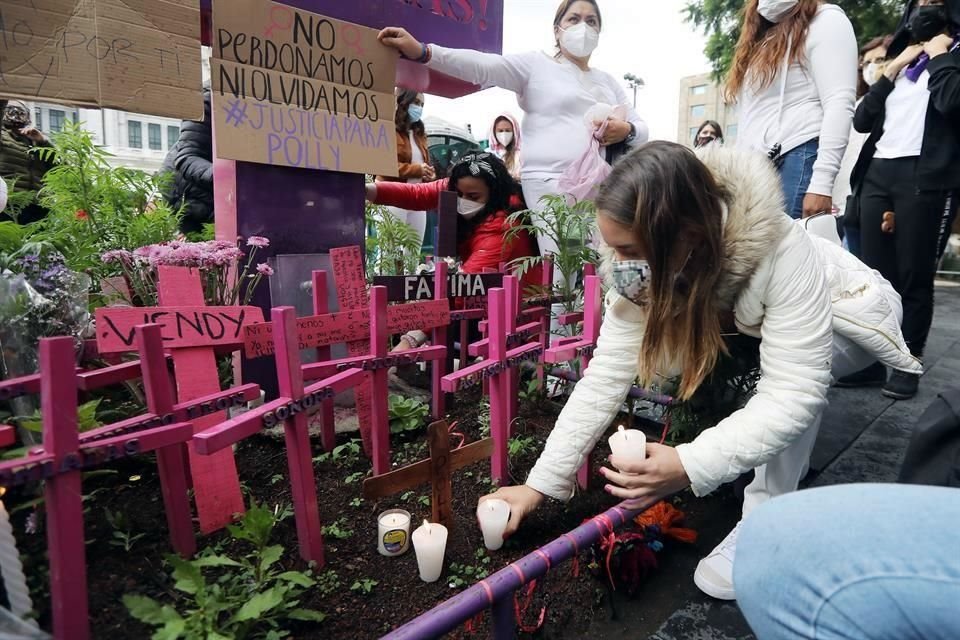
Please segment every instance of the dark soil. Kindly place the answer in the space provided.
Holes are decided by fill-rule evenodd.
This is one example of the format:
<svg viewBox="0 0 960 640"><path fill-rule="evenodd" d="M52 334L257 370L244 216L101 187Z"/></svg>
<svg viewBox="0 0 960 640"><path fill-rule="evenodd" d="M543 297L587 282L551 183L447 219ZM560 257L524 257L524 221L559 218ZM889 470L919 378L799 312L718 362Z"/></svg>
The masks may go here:
<svg viewBox="0 0 960 640"><path fill-rule="evenodd" d="M321 624L293 627L294 638L376 638L464 589L451 587L450 562L496 571L615 504L614 499L598 489L581 494L565 505L548 500L498 552L490 552L488 564L475 514L477 499L491 490L488 461L453 474L455 524L447 546L445 572L440 581L428 585L419 580L413 549L398 559L379 556L376 545L376 514L396 506L410 511L415 522L429 516L429 485L376 503L357 501L369 463L360 455L348 460L315 462L320 512L324 526L336 522L339 528L353 533L344 539L325 538L327 565L321 573L335 572L340 587L326 597L315 587L302 599L301 606L320 610L329 617ZM87 550L91 624L95 638L148 638L152 631L129 616L120 599L126 593L142 593L172 604L178 598L163 559L170 552L156 468L149 456L114 463L114 473L85 478ZM569 563L550 572L540 581L524 622L534 622L543 606L547 616L538 638L579 638L597 632L593 623L610 617L609 585L589 550L581 554L576 578ZM255 436L240 444L235 452L241 481L249 499L271 507L291 503L284 446L281 440ZM522 403L519 435L532 441L511 460L512 483L522 483L555 422L557 405L550 402ZM50 628L45 552L46 542L42 519L37 535L18 534L44 627ZM484 406L478 393L458 395L451 411L468 443L481 438L479 414ZM392 459L399 466L426 458L425 432L410 436L393 436ZM277 525L272 542L285 546L284 568L307 569L298 557L294 518L289 516ZM128 530L138 537L126 552L103 511L121 514ZM689 561L707 549L684 549L683 577L668 572L672 584L682 579L690 583ZM488 637L487 616L481 617L470 632L461 628L450 637ZM689 516L694 526L710 521L711 503L698 502ZM659 587L643 587L638 595L653 601L663 598L663 583L654 576L650 580ZM349 589L356 581L373 579L379 583L366 595ZM669 544L658 556L660 564L669 566L676 545ZM221 532L198 541L201 547L226 539ZM21 533L28 510L14 516L16 531ZM601 445L594 455L596 467L607 453ZM17 505L18 495L7 495L7 506ZM716 504L729 511L729 495ZM462 576L468 586L476 578ZM314 442L314 455L323 453ZM350 440L342 434L339 444Z"/></svg>

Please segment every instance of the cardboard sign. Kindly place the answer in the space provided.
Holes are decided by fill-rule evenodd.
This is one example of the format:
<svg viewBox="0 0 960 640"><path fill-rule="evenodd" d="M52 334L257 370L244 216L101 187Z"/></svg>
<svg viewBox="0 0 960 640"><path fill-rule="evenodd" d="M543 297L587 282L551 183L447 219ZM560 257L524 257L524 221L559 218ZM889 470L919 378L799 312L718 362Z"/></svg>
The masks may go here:
<svg viewBox="0 0 960 640"><path fill-rule="evenodd" d="M388 300L392 302L402 301L426 300L435 298L434 287L434 274L429 274L406 276L383 276L375 277L373 282L374 286L386 286L388 293ZM485 297L489 289L501 286L503 281L503 274L498 273L490 274L473 274L460 273L448 275L447 280L447 298Z"/></svg>
<svg viewBox="0 0 960 640"><path fill-rule="evenodd" d="M212 78L216 140L219 157L273 165L355 173L397 176L394 91L397 54L377 41L378 31L265 0L234 0L214 6Z"/></svg>
<svg viewBox="0 0 960 640"><path fill-rule="evenodd" d="M0 95L31 100L41 98L88 107L108 107L122 110L183 119L202 119L199 0L4 0L0 5Z"/></svg>
<svg viewBox="0 0 960 640"><path fill-rule="evenodd" d="M370 334L370 309L359 309L354 311L345 311L297 319L297 324L300 350L362 340ZM431 301L418 303L388 306L387 311L387 329L390 334L403 333L415 329L429 329L440 324L449 324L449 302L445 300ZM274 351L272 322L246 325L243 336L245 356L251 358L271 355Z"/></svg>
<svg viewBox="0 0 960 640"><path fill-rule="evenodd" d="M243 325L264 321L260 308L250 306L224 307L185 307L132 308L101 308L96 310L97 344L100 354L119 353L134 350L135 326L151 323L161 325L165 348L208 347L230 344L238 344L243 342Z"/></svg>

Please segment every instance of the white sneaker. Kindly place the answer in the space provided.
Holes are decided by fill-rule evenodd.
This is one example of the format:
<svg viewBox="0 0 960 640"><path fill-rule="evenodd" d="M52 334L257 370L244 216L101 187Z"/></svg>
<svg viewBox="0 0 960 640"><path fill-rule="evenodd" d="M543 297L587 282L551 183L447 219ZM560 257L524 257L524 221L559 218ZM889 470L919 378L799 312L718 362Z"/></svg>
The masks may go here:
<svg viewBox="0 0 960 640"><path fill-rule="evenodd" d="M694 581L697 587L709 596L722 600L735 600L735 594L733 582L733 568L737 539L741 523L740 522L710 554L699 562L694 575Z"/></svg>

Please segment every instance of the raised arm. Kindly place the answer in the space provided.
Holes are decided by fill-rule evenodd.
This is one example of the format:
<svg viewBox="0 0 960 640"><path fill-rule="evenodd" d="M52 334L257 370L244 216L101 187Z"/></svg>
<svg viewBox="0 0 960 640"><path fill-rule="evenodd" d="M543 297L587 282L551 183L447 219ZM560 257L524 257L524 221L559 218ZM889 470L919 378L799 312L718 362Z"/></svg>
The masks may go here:
<svg viewBox="0 0 960 640"><path fill-rule="evenodd" d="M403 28L389 27L382 30L379 35L380 42L399 51L402 56L411 60L427 64L431 68L453 77L487 88L496 86L518 93L522 93L530 78L533 62L540 53L531 53L504 56L465 49L454 49L422 43L416 39Z"/></svg>
<svg viewBox="0 0 960 640"><path fill-rule="evenodd" d="M440 193L447 186L447 180L439 180L427 183L405 183L385 181L375 183L372 190L368 184L367 199L377 205L393 206L414 211L424 211L433 209L437 207Z"/></svg>

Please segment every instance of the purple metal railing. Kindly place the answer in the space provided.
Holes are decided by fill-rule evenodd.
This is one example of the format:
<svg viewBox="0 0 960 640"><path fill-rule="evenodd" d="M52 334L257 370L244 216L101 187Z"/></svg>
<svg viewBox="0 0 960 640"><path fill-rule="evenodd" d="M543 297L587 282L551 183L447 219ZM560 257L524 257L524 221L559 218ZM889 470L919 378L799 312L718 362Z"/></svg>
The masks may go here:
<svg viewBox="0 0 960 640"><path fill-rule="evenodd" d="M641 508L629 508L625 502L589 520L577 528L495 573L384 636L380 640L423 640L438 638L455 629L486 609L491 609L492 623L492 636L494 640L507 640L515 637L515 625L514 594L520 587L546 574L550 569L575 556L581 551L600 541L601 537L626 524L651 505L646 505Z"/></svg>

